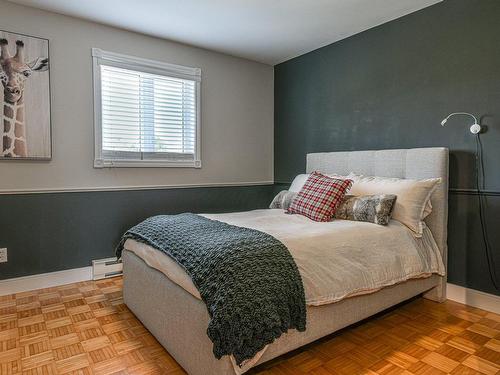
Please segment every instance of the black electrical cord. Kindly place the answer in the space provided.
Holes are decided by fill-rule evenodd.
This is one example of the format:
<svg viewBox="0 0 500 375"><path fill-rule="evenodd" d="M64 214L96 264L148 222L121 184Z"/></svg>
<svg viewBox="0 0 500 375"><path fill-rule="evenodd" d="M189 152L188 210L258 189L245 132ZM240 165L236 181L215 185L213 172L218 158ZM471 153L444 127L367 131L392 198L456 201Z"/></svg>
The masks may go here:
<svg viewBox="0 0 500 375"><path fill-rule="evenodd" d="M491 252L491 247L489 241L488 231L486 218L484 217L484 213L482 193L484 189L484 172L483 153L482 144L479 132L476 136L476 185L479 207L479 212L483 243L485 248L489 274L492 283L497 290L500 290L499 286L496 280L496 274L494 262Z"/></svg>

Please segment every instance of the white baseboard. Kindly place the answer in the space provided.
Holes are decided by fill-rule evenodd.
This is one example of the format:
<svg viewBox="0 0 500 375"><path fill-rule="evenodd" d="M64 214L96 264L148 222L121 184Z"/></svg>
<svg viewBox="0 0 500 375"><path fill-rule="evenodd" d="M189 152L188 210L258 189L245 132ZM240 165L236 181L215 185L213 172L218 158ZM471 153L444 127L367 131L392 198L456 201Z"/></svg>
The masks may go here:
<svg viewBox="0 0 500 375"><path fill-rule="evenodd" d="M498 314L500 314L500 296L498 296L475 290L448 283L447 286L447 298L453 301L475 307Z"/></svg>
<svg viewBox="0 0 500 375"><path fill-rule="evenodd" d="M34 275L22 277L3 280L0 280L0 296L23 292L46 288L84 281L91 280L92 278L92 266L66 270L48 273Z"/></svg>

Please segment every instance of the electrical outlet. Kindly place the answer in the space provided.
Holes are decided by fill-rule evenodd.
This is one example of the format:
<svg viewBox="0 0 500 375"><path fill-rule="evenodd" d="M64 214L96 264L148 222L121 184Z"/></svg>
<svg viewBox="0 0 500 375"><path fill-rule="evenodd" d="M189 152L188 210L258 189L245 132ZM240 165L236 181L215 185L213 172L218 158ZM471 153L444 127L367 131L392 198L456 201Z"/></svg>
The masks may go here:
<svg viewBox="0 0 500 375"><path fill-rule="evenodd" d="M7 248L0 248L0 263L3 263L8 261L7 254Z"/></svg>

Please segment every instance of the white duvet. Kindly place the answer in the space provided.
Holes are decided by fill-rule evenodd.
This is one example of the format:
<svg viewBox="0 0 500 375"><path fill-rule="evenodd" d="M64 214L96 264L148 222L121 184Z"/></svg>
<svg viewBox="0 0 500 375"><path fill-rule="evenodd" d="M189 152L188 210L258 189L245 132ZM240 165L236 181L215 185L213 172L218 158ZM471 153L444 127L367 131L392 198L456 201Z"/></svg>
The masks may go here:
<svg viewBox="0 0 500 375"><path fill-rule="evenodd" d="M444 275L445 270L440 253L429 229L424 227L423 237L416 238L408 228L393 219L387 227L369 223L339 220L323 223L313 221L301 215L287 215L280 209L265 209L245 212L222 214L204 214L205 217L238 226L256 229L274 236L288 248L298 267L304 286L307 305L315 306L336 302L350 296L374 292L384 287L415 278L430 276L434 273ZM132 251L150 266L165 274L168 278L194 296L200 298L199 293L184 269L163 253L145 244L130 239L125 242L125 249Z"/></svg>

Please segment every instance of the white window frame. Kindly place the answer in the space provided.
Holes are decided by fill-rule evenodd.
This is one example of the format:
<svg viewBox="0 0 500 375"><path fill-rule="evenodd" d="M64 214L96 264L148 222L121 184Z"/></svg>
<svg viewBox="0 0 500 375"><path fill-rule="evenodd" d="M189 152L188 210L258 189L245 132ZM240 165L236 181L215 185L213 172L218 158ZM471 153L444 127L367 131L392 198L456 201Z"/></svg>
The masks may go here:
<svg viewBox="0 0 500 375"><path fill-rule="evenodd" d="M122 54L106 51L96 48L92 48L93 68L94 121L94 136L95 140L94 153L94 168L122 167L182 167L201 168L201 110L200 106L201 88L201 69L166 63ZM101 64L126 69L134 70L142 72L195 81L196 119L194 160L173 160L163 159L154 160L121 159L111 159L103 157L102 142L102 110L101 87Z"/></svg>

